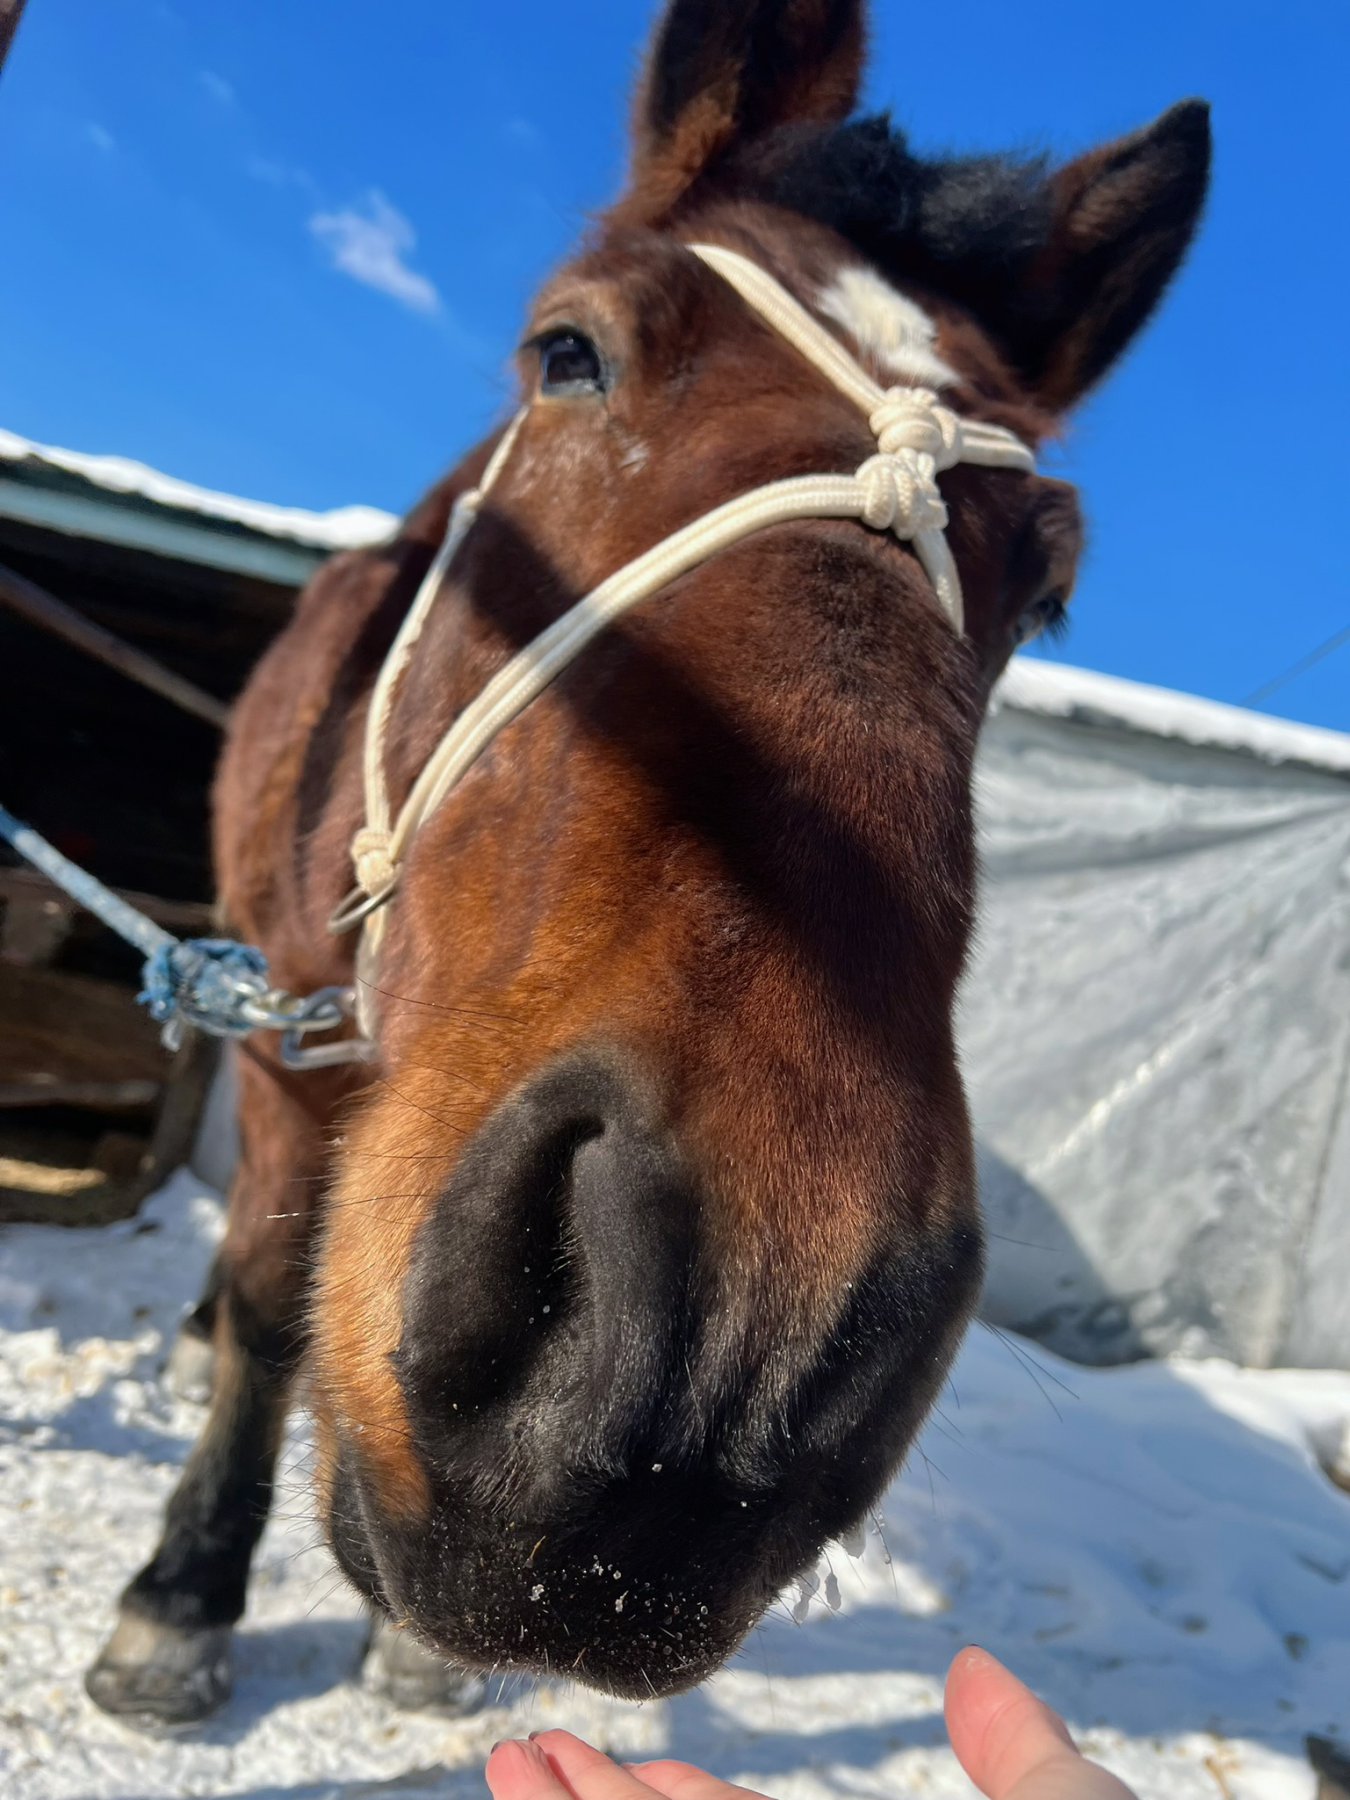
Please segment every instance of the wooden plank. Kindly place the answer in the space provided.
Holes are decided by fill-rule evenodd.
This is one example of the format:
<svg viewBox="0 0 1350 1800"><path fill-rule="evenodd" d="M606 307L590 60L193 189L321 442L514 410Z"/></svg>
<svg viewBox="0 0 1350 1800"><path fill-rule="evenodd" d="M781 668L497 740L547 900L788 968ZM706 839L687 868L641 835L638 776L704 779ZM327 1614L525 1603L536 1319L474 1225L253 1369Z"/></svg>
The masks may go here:
<svg viewBox="0 0 1350 1800"><path fill-rule="evenodd" d="M150 656L85 617L79 611L12 569L0 564L0 601L25 619L222 731L228 721L228 707Z"/></svg>
<svg viewBox="0 0 1350 1800"><path fill-rule="evenodd" d="M55 1077L36 1074L27 1080L0 1083L0 1109L63 1106L102 1111L142 1110L155 1105L163 1091L163 1083L142 1079L96 1081L92 1080L61 1080Z"/></svg>
<svg viewBox="0 0 1350 1800"><path fill-rule="evenodd" d="M0 962L0 1084L17 1084L40 1076L61 1082L141 1080L162 1084L168 1075L169 1059L159 1042L158 1029L123 985L57 970L36 969Z"/></svg>
<svg viewBox="0 0 1350 1800"><path fill-rule="evenodd" d="M148 1139L119 1132L105 1133L93 1147L88 1162L52 1161L30 1153L25 1157L0 1155L0 1223L39 1222L70 1227L99 1225L134 1216L144 1198L186 1161L194 1141L205 1097L221 1048L219 1041L193 1032L173 1059L160 1112Z"/></svg>
<svg viewBox="0 0 1350 1800"><path fill-rule="evenodd" d="M165 929L184 936L220 935L214 907L207 902L175 900L124 888L114 888L114 893ZM26 867L0 867L0 901L40 899L73 913L80 910L73 901L41 874Z"/></svg>

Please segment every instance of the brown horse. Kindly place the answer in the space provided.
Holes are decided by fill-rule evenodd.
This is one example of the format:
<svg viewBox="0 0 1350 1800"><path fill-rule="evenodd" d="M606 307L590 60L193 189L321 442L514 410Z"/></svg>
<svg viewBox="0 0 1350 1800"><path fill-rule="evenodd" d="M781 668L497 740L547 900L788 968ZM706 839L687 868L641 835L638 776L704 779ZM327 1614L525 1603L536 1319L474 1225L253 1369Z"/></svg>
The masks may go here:
<svg viewBox="0 0 1350 1800"><path fill-rule="evenodd" d="M220 1700L292 1374L304 1354L319 1447L318 1502L340 1564L382 1615L458 1666L546 1669L639 1697L693 1684L729 1655L780 1586L864 1515L903 1456L947 1368L979 1288L981 1255L971 1140L951 1022L975 901L970 772L985 701L1015 645L1062 614L1081 537L1073 490L1023 471L958 465L942 476L966 625L954 632L912 547L851 519L790 522L759 531L676 580L605 633L494 742L418 835L391 906L374 986L380 1060L372 1069L288 1074L260 1043L242 1064L242 1151L215 1295L216 1384L210 1418L89 1688L110 1709L186 1719ZM617 567L727 499L778 477L855 468L875 447L865 418L687 246L730 246L776 276L882 384L938 386L948 407L1037 444L1122 352L1159 299L1191 240L1208 178L1208 112L1197 102L1057 170L1005 159L921 162L882 117L850 121L864 56L860 0L671 0L639 94L630 187L536 301L519 359L526 418L397 690L387 750L392 792L405 794L447 726L512 654ZM350 840L361 821L360 740L375 674L487 445L432 491L386 547L336 558L314 581L237 707L218 783L215 844L226 916L294 992L353 980L352 944L325 924L351 879Z"/></svg>

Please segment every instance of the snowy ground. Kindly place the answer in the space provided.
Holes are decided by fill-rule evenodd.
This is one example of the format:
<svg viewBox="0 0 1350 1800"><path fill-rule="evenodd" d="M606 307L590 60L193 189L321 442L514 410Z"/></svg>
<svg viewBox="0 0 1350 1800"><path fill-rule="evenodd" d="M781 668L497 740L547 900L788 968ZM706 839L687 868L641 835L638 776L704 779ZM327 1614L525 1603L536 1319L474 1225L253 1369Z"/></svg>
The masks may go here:
<svg viewBox="0 0 1350 1800"><path fill-rule="evenodd" d="M218 1217L213 1197L181 1175L129 1225L85 1233L26 1226L0 1234L0 1790L11 1800L138 1800L186 1794L300 1800L479 1795L486 1749L505 1735L561 1722L627 1754L678 1753L784 1799L968 1795L941 1731L940 1680L954 1650L972 1639L999 1653L1066 1714L1087 1746L1152 1800L1292 1800L1315 1792L1303 1745L1309 1734L1350 1744L1350 1502L1320 1470L1350 1455L1350 1375L1242 1372L1215 1362L1085 1372L977 1328L907 1474L890 1491L861 1561L831 1552L842 1609L814 1601L803 1624L778 1608L735 1664L695 1694L639 1708L562 1687L522 1686L467 1722L396 1714L354 1685L362 1625L321 1548L304 1499L302 1436L292 1444L288 1500L265 1538L239 1649L236 1696L216 1722L186 1738L143 1738L95 1712L83 1697L79 1676L110 1624L117 1589L152 1544L159 1512L198 1419L194 1409L165 1400L157 1377L180 1306L195 1293Z"/></svg>

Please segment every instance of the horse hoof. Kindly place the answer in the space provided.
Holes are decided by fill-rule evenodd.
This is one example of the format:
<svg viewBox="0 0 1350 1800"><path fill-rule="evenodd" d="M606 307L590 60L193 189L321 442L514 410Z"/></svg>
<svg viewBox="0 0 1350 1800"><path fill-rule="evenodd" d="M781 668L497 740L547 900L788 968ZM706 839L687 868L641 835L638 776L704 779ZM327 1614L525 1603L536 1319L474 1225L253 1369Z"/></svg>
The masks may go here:
<svg viewBox="0 0 1350 1800"><path fill-rule="evenodd" d="M381 1618L374 1621L362 1671L362 1687L403 1710L432 1711L449 1716L460 1716L478 1709L487 1689L483 1679L451 1664L422 1646L406 1631Z"/></svg>
<svg viewBox="0 0 1350 1800"><path fill-rule="evenodd" d="M182 1726L196 1723L219 1709L231 1692L230 1627L188 1630L125 1615L84 1679L89 1697L105 1712L147 1726Z"/></svg>
<svg viewBox="0 0 1350 1800"><path fill-rule="evenodd" d="M164 1380L169 1391L176 1399L202 1405L210 1401L214 1385L215 1351L210 1340L184 1328L176 1337L165 1367Z"/></svg>

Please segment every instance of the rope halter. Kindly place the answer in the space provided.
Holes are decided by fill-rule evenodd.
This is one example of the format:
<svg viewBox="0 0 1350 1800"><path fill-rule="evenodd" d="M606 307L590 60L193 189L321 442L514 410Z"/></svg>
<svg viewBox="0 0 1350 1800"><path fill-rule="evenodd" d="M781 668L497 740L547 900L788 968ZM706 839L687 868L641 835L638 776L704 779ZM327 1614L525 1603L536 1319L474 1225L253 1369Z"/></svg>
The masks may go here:
<svg viewBox="0 0 1350 1800"><path fill-rule="evenodd" d="M450 564L507 459L529 409L519 411L498 443L478 486L456 500L445 536L377 678L367 719L363 763L366 821L351 843L358 885L334 914L329 927L339 932L363 925L362 954L368 968L383 935L383 908L397 886L407 851L418 830L489 743L613 620L684 574L755 532L777 524L813 518L852 519L911 543L958 638L964 623L961 583L945 537L948 515L936 477L959 462L1034 472L1034 452L1011 432L999 426L961 418L924 387L881 387L828 330L767 272L735 251L699 243L688 247L861 411L878 445L855 473L810 474L769 483L728 501L673 533L604 580L507 662L458 716L432 753L395 817L387 785L384 751L393 699ZM365 1030L372 1028L363 1014L368 988L358 987L358 1015Z"/></svg>
<svg viewBox="0 0 1350 1800"><path fill-rule="evenodd" d="M867 491L862 521L874 529L892 531L901 538L912 539L921 531L945 531L948 521L947 509L937 486L936 474L962 460L963 432L960 419L928 389L891 388L885 391L881 404L869 415L869 425L878 442L878 454L864 461L856 475Z"/></svg>

